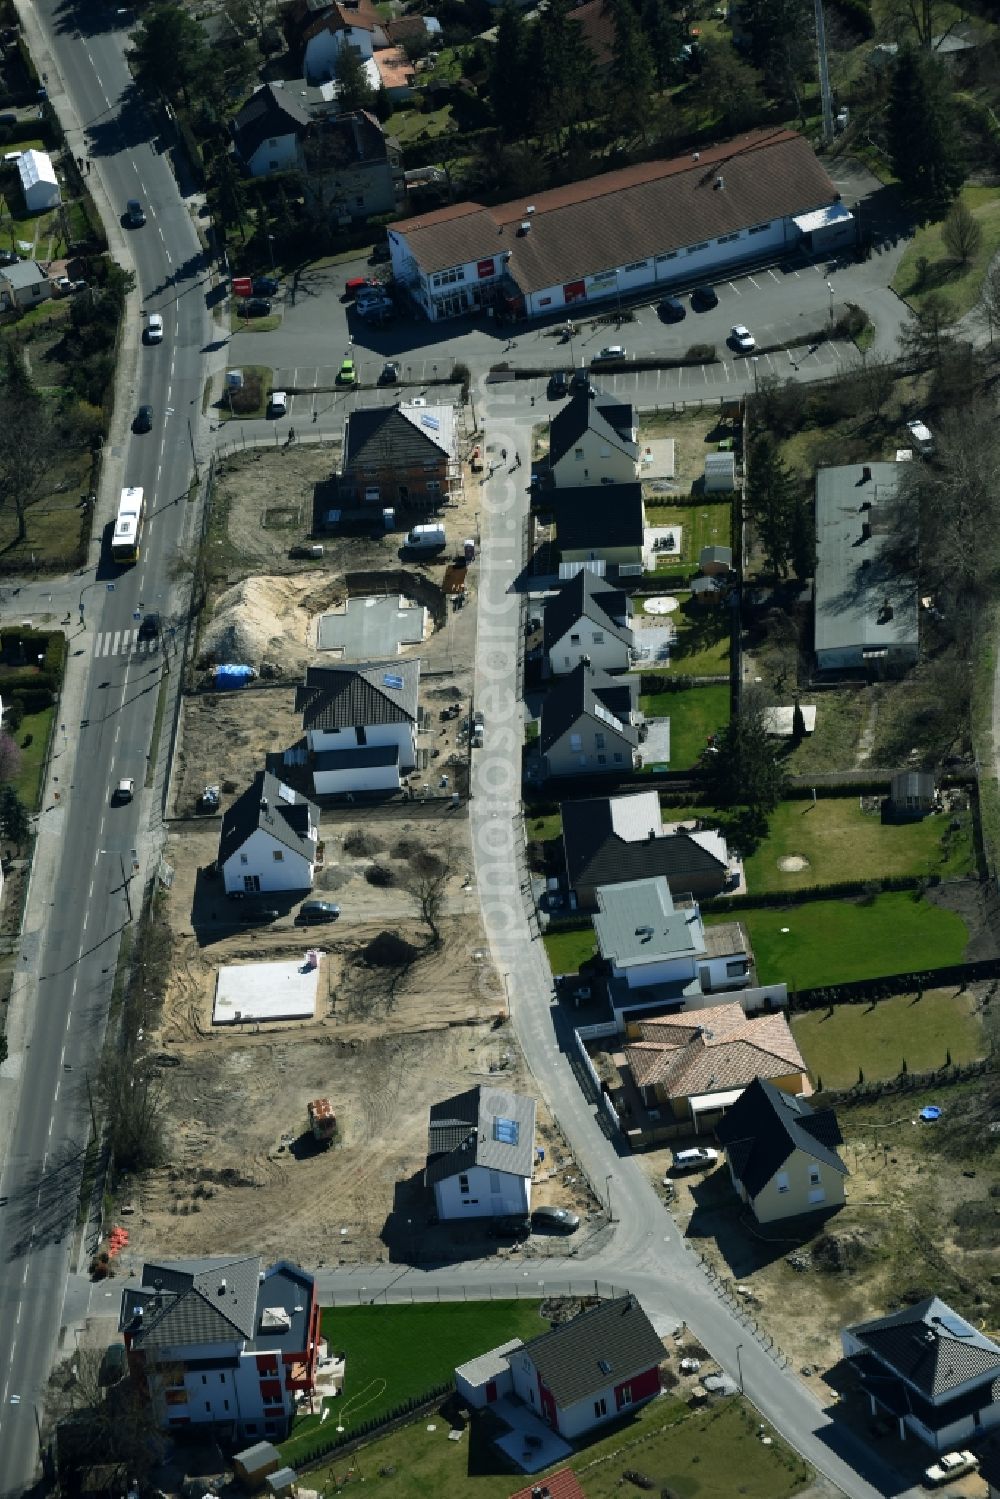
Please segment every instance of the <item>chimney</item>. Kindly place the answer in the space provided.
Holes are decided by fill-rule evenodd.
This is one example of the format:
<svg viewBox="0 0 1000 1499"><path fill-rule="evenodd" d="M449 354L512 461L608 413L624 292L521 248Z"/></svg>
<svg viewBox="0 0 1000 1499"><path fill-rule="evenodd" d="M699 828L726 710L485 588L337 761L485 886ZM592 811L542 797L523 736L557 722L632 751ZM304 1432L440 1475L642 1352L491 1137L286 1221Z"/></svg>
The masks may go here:
<svg viewBox="0 0 1000 1499"><path fill-rule="evenodd" d="M218 1288L218 1293L220 1296L226 1294L227 1285L226 1280L223 1276L220 1280Z"/></svg>
<svg viewBox="0 0 1000 1499"><path fill-rule="evenodd" d="M866 520L862 524L862 540L867 541L871 539L872 533L872 528L870 522Z"/></svg>
<svg viewBox="0 0 1000 1499"><path fill-rule="evenodd" d="M872 471L870 465L864 465L862 469L862 477L861 482L864 483L870 482L872 478Z"/></svg>
<svg viewBox="0 0 1000 1499"><path fill-rule="evenodd" d="M723 176L719 175L715 179L713 186L715 190L723 190L725 185Z"/></svg>
<svg viewBox="0 0 1000 1499"><path fill-rule="evenodd" d="M694 151L691 158L694 163L700 161L700 152Z"/></svg>

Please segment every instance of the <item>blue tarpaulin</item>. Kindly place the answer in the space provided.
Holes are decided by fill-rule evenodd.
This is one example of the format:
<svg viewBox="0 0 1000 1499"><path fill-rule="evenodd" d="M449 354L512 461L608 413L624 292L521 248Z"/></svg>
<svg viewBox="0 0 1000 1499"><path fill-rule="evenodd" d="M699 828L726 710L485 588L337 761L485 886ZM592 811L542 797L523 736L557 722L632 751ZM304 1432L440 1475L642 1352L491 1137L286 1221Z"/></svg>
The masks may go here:
<svg viewBox="0 0 1000 1499"><path fill-rule="evenodd" d="M214 679L215 687L222 689L232 689L241 687L256 676L254 668L245 665L235 664L226 664L215 667Z"/></svg>

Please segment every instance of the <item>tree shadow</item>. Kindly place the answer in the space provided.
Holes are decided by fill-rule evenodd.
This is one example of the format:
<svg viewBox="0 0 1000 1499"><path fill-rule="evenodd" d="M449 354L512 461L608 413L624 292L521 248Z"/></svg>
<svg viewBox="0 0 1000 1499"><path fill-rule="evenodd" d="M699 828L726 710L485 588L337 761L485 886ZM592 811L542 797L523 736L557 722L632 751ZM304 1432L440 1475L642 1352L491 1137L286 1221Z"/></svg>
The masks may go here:
<svg viewBox="0 0 1000 1499"><path fill-rule="evenodd" d="M40 1247L59 1243L71 1235L75 1227L80 1186L86 1152L84 1145L68 1143L49 1153L46 1164L30 1171L19 1189L8 1198L7 1216L14 1229L8 1244L8 1259L12 1261L22 1258Z"/></svg>

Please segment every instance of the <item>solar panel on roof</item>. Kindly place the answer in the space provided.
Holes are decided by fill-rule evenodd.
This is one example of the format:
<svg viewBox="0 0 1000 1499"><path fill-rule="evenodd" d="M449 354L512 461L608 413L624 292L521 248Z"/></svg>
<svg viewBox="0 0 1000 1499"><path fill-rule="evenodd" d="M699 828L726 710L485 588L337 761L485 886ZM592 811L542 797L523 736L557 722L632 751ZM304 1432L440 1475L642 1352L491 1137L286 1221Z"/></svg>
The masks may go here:
<svg viewBox="0 0 1000 1499"><path fill-rule="evenodd" d="M436 417L429 415L421 415L421 424L435 431L439 430L440 426L440 420Z"/></svg>
<svg viewBox="0 0 1000 1499"><path fill-rule="evenodd" d="M516 1146L519 1138L519 1122L502 1116L494 1120L494 1137L498 1142Z"/></svg>
<svg viewBox="0 0 1000 1499"><path fill-rule="evenodd" d="M397 690L401 690L404 684L402 675L387 673L383 675L383 683L386 687Z"/></svg>
<svg viewBox="0 0 1000 1499"><path fill-rule="evenodd" d="M938 1320L941 1326L954 1336L966 1338L975 1336L974 1329L960 1317L953 1313L948 1313L941 1316Z"/></svg>
<svg viewBox="0 0 1000 1499"><path fill-rule="evenodd" d="M281 799L290 804L294 804L296 799L296 795L294 791L283 783L279 783L279 795Z"/></svg>

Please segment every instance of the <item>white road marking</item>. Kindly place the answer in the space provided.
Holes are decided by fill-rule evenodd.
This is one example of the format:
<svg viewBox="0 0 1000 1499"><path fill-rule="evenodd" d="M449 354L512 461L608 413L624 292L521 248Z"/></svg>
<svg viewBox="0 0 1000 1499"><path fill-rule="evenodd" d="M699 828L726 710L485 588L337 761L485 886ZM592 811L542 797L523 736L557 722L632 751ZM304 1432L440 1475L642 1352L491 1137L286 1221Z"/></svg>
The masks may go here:
<svg viewBox="0 0 1000 1499"><path fill-rule="evenodd" d="M748 274L746 280L756 289L760 289L758 283L754 280L753 276Z"/></svg>

